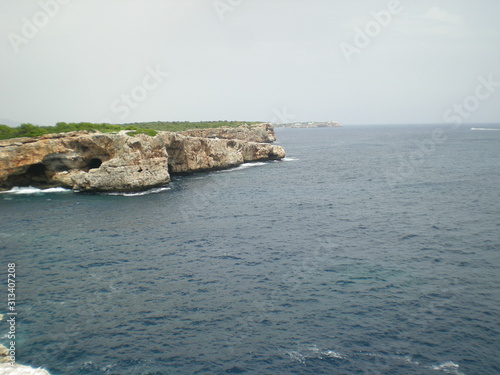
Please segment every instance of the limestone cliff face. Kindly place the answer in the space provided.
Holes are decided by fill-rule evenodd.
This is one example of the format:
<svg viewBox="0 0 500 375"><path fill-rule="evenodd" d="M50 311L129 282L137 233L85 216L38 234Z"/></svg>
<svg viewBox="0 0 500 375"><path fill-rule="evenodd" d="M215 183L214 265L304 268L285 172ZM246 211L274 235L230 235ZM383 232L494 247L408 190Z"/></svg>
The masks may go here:
<svg viewBox="0 0 500 375"><path fill-rule="evenodd" d="M263 124L249 125L245 125L235 128L225 127L210 129L197 129L180 132L180 134L187 136L206 138L232 139L250 142L265 143L271 143L277 140L276 139L273 126L268 123L261 123Z"/></svg>
<svg viewBox="0 0 500 375"><path fill-rule="evenodd" d="M170 173L190 173L227 168L251 161L264 160L277 160L284 157L285 153L282 147L265 143L250 142L245 139L262 139L264 130L267 139L272 139L269 132L275 133L265 125L256 132L252 129L240 129L233 134L246 140L189 136L171 132L161 132L154 137L143 135L111 134L80 132L53 134L32 138L19 138L0 141L0 189L7 189L17 186L33 186L41 188L59 186L82 191L125 191L142 190L168 183L170 179ZM220 129L220 133L229 138L229 133ZM206 128L207 135L212 131Z"/></svg>
<svg viewBox="0 0 500 375"><path fill-rule="evenodd" d="M160 140L144 135L132 137L126 135L79 132L56 134L33 138L21 138L0 141L0 188L9 188L13 186L35 186L39 187L60 186L83 191L88 190L137 190L160 185L169 182L168 157L164 146Z"/></svg>
<svg viewBox="0 0 500 375"><path fill-rule="evenodd" d="M187 136L181 134L168 132L162 132L156 137L161 137L166 147L169 158L169 168L172 173L191 173L210 170L221 169L236 166L245 162L261 160L275 160L282 159L285 155L285 151L281 146L271 145L267 143L246 142L232 139L220 139L193 137Z"/></svg>
<svg viewBox="0 0 500 375"><path fill-rule="evenodd" d="M242 164L244 161L243 154L229 144L237 142L235 141L194 137L190 137L175 133L169 132L164 132L159 134L164 142L169 158L169 169L171 173L189 173L226 168Z"/></svg>

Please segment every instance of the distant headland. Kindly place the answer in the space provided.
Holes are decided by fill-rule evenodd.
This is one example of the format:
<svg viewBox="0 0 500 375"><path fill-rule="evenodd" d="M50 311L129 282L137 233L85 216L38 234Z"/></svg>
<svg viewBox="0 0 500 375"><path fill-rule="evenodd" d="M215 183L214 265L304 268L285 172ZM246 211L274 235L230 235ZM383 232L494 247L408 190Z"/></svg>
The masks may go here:
<svg viewBox="0 0 500 375"><path fill-rule="evenodd" d="M339 122L335 121L330 121L326 122L303 122L287 123L275 124L275 127L286 128L314 128L335 127L342 127L342 126Z"/></svg>

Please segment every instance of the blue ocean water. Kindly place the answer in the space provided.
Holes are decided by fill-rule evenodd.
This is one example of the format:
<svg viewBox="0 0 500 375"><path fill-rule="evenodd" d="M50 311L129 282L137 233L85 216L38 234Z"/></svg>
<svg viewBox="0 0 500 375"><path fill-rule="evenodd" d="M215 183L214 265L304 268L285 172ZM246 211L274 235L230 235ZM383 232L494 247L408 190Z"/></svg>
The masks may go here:
<svg viewBox="0 0 500 375"><path fill-rule="evenodd" d="M6 279L7 262L16 262L18 310L17 337L17 362L47 369L54 375L107 374L487 374L500 374L500 297L499 293L500 215L499 185L500 131L428 126L356 126L320 129L277 129L278 143L285 147L288 157L282 162L252 163L230 170L174 178L170 186L143 194L115 195L78 194L59 189L46 192L24 189L0 194L0 241L2 285ZM0 323L0 342L6 344L6 320ZM7 302L0 306L0 313L5 313Z"/></svg>

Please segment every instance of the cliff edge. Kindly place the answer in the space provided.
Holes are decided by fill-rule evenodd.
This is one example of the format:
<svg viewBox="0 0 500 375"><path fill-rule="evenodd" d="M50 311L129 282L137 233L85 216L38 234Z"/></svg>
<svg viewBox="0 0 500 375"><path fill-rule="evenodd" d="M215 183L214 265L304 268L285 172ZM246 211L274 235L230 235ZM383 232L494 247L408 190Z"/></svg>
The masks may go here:
<svg viewBox="0 0 500 375"><path fill-rule="evenodd" d="M271 143L276 141L274 127L269 123L261 123L263 124L245 125L238 127L225 127L206 129L198 129L183 131L178 133L186 136L206 138L223 139L233 139L250 142L263 143Z"/></svg>
<svg viewBox="0 0 500 375"><path fill-rule="evenodd" d="M265 143L275 140L273 128L269 123L251 127L203 129L179 133L169 132L160 132L154 137L143 134L130 136L123 132L117 134L80 132L49 134L40 137L8 139L0 141L0 189L5 190L17 186L31 186L43 188L60 186L78 191L127 191L142 190L166 184L170 181L170 173L189 173L228 168L250 161L263 160L278 160L284 157L285 153L282 147Z"/></svg>

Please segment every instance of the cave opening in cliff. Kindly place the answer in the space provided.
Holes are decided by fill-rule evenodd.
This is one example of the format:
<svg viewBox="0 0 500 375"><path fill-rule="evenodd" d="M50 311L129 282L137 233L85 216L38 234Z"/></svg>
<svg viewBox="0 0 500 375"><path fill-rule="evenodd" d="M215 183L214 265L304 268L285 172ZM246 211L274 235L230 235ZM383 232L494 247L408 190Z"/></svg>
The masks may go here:
<svg viewBox="0 0 500 375"><path fill-rule="evenodd" d="M95 169L99 168L102 164L102 162L101 160L97 158L92 158L88 163L88 168L91 169Z"/></svg>
<svg viewBox="0 0 500 375"><path fill-rule="evenodd" d="M39 178L45 176L45 173L47 169L45 165L41 163L30 165L26 172L26 175L29 175L34 178Z"/></svg>
<svg viewBox="0 0 500 375"><path fill-rule="evenodd" d="M38 163L29 166L24 172L25 173L14 174L9 177L7 181L8 185L13 186L28 186L41 187L45 186L49 184L50 179L47 174L47 168L43 163Z"/></svg>

